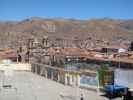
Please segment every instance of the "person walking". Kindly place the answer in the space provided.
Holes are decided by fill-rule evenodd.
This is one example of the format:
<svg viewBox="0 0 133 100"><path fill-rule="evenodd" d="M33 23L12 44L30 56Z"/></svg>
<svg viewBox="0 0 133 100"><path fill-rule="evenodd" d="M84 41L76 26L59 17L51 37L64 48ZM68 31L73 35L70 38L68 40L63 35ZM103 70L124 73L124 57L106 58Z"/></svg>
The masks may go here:
<svg viewBox="0 0 133 100"><path fill-rule="evenodd" d="M80 100L84 100L83 94L81 94Z"/></svg>

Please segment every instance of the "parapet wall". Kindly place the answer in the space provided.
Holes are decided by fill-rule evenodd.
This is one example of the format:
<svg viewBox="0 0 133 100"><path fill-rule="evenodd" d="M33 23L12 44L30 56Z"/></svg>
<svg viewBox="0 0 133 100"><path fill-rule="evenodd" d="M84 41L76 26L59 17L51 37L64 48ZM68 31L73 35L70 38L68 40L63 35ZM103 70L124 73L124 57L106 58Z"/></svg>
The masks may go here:
<svg viewBox="0 0 133 100"><path fill-rule="evenodd" d="M96 74L95 72L91 71L84 72L82 71L69 71L62 68L60 68L53 66L42 64L36 63L32 63L31 66L31 70L32 72L45 77L46 78L50 79L57 82L67 85L74 86L75 88L75 86L83 88L90 89L96 91L97 89ZM91 82L94 81L96 82Z"/></svg>
<svg viewBox="0 0 133 100"><path fill-rule="evenodd" d="M0 64L0 70L6 70L4 69L9 68L13 70L22 71L31 71L31 64L25 63L12 63L10 64Z"/></svg>

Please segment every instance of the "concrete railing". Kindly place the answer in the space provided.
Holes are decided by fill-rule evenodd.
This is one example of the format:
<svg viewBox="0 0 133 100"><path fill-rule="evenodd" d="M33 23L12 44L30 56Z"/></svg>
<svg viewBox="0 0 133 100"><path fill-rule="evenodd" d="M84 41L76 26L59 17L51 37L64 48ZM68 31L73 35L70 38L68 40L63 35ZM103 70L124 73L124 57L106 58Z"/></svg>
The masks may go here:
<svg viewBox="0 0 133 100"><path fill-rule="evenodd" d="M92 90L97 90L97 86L86 84L81 83L82 74L83 75L85 75L85 77L88 72L88 76L90 76L94 77L94 73L95 75L96 73L92 71L85 72L81 71L67 71L63 68L61 68L53 66L42 64L37 63L33 63L32 65L31 63L31 70L32 72L45 77L46 78L56 81L60 83L62 83L66 85L75 86L88 88Z"/></svg>

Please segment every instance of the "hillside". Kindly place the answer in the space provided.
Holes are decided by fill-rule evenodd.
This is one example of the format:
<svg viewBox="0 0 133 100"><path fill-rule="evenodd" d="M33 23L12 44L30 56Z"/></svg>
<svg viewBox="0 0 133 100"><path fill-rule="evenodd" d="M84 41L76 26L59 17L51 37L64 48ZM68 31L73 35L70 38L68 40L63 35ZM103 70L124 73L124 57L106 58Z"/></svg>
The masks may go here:
<svg viewBox="0 0 133 100"><path fill-rule="evenodd" d="M49 36L49 37L53 43L53 44L57 44L55 42L62 40L66 40L70 42L70 44L72 44L71 41L73 40L77 40L81 41L86 40L90 40L90 39L95 42L97 40L113 42L116 42L120 40L127 41L128 41L132 40L133 34L133 20L120 20L106 19L108 18L102 19L97 19L85 20L65 19L46 19L35 17L27 19L20 21L14 21L0 22L0 46L2 47L6 46L7 47L13 47L24 44L28 38L35 37L41 38L46 35ZM65 45L65 46L67 45L63 44L61 45Z"/></svg>

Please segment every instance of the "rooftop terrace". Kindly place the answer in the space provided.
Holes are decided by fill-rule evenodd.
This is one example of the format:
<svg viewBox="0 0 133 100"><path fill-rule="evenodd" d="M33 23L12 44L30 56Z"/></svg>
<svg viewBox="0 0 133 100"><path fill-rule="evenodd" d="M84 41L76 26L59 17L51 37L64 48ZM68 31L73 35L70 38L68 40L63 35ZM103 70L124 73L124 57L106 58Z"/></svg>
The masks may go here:
<svg viewBox="0 0 133 100"><path fill-rule="evenodd" d="M7 74L7 77L3 71L0 71L0 100L80 100L80 96L82 92L83 93L85 98L85 100L89 100L91 97L91 100L107 100L107 99L100 96L95 92L77 88L76 87L72 87L61 84L45 78L41 76L34 74L31 72L29 71L15 70L11 73L13 74L9 76ZM9 88L5 87L1 87L5 84L9 84L13 86ZM118 100L120 99L115 99Z"/></svg>

